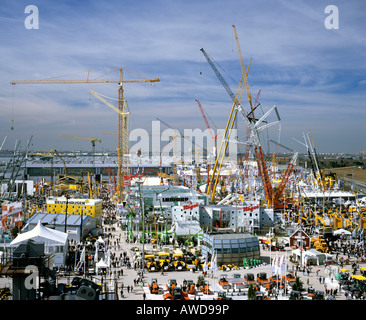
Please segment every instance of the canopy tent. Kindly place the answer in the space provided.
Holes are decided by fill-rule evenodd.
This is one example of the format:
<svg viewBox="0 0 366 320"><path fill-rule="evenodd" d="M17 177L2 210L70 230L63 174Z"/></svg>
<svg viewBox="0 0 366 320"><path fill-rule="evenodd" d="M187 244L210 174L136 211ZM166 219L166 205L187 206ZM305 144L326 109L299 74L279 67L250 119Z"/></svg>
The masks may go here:
<svg viewBox="0 0 366 320"><path fill-rule="evenodd" d="M351 235L351 232L341 228L342 229L339 229L333 232L334 235Z"/></svg>
<svg viewBox="0 0 366 320"><path fill-rule="evenodd" d="M102 257L98 263L97 262L95 266L96 268L96 274L98 274L98 270L100 269L104 269L108 268L108 265L107 264L103 259Z"/></svg>
<svg viewBox="0 0 366 320"><path fill-rule="evenodd" d="M308 264L317 265L322 265L325 263L326 259L326 254L320 252L312 249L308 250L304 250L302 251L299 249L296 249L292 250L292 255L295 261L299 261L300 265Z"/></svg>
<svg viewBox="0 0 366 320"><path fill-rule="evenodd" d="M105 242L101 237L100 235L96 241L96 243L101 244L103 244L104 246Z"/></svg>
<svg viewBox="0 0 366 320"><path fill-rule="evenodd" d="M39 221L37 225L31 230L27 232L19 234L9 245L11 247L16 247L20 244L25 242L31 239L36 243L43 243L45 246L45 253L67 252L67 248L68 240L67 242L68 234L63 232L48 228L42 225L43 224Z"/></svg>
<svg viewBox="0 0 366 320"><path fill-rule="evenodd" d="M185 221L187 222L178 221L174 222L173 226L172 227L168 232L169 233L175 233L177 237L178 236L193 236L198 234L202 234L203 231L200 226L198 221L194 220L190 221Z"/></svg>

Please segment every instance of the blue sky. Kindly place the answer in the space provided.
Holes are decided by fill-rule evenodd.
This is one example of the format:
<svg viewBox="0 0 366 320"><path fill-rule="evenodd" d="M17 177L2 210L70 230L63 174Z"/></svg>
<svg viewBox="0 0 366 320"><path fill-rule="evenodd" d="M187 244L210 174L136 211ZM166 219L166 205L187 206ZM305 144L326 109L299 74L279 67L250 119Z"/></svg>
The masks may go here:
<svg viewBox="0 0 366 320"><path fill-rule="evenodd" d="M274 128L269 134L275 141L280 134L280 142L302 153L306 150L291 138L302 140L303 133L311 132L318 152L337 152L356 153L366 149L366 69L366 2L361 0L337 1L319 0L315 1L245 1L196 1L144 1L18 1L2 0L0 7L1 72L0 77L0 144L7 135L5 148L12 149L16 139L21 139L23 148L29 138L33 134L33 149L48 150L52 148L78 150L90 150L90 144L84 141L60 138L61 134L101 138L102 144L97 144L97 150L115 150L117 136L101 134L106 131L117 131L117 119L115 113L89 93L89 89L117 99L117 84L41 85L9 85L10 80L26 79L35 80L70 74L66 79L80 77L74 73L87 70L121 67L150 79L160 78L160 82L153 86L149 84L124 84L124 93L131 111L130 128L144 128L151 132L151 122L159 118L178 130L200 128L207 129L194 99L198 99L217 128L225 128L231 106L230 98L199 49L204 48L220 67L221 74L235 93L242 74L232 24L236 26L244 62L252 61L248 77L253 100L261 89L259 101L264 112L276 104L281 116L281 128ZM27 30L24 24L26 18L25 7L31 4L36 5L39 11L39 29ZM339 11L339 29L327 30L324 25L326 17L325 6L336 5ZM239 119L239 134L245 139L245 124ZM137 75L124 71L125 79L137 79ZM245 94L242 101L247 109Z"/></svg>

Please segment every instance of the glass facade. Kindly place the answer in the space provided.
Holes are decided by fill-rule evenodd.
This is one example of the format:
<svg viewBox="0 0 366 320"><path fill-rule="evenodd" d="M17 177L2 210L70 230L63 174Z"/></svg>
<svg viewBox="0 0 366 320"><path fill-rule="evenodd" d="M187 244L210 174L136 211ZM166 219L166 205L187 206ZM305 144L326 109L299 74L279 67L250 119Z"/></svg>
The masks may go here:
<svg viewBox="0 0 366 320"><path fill-rule="evenodd" d="M260 259L260 247L258 238L247 233L204 233L202 239L203 242L202 247L202 255L211 257L214 252L217 254L217 261L218 265L227 264L232 264L242 266L244 258L253 259Z"/></svg>

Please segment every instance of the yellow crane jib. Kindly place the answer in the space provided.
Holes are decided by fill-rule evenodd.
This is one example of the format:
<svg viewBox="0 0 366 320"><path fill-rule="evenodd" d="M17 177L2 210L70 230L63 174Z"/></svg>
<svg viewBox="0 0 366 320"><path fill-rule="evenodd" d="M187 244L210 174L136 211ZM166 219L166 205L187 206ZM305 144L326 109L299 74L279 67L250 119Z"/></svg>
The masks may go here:
<svg viewBox="0 0 366 320"><path fill-rule="evenodd" d="M106 100L97 93L91 90L88 91L91 93L97 98L118 113L122 115L127 115L131 113L129 112L124 112L121 110L120 110Z"/></svg>

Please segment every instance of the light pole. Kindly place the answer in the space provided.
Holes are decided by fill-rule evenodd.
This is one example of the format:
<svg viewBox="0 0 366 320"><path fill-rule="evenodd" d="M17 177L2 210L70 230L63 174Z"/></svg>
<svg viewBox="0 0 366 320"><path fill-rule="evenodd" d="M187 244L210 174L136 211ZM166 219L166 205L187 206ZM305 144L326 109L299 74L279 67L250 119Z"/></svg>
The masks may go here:
<svg viewBox="0 0 366 320"><path fill-rule="evenodd" d="M82 228L83 222L83 211L84 207L82 205L81 210L81 215L80 230L80 242L82 242L83 238L83 232Z"/></svg>
<svg viewBox="0 0 366 320"><path fill-rule="evenodd" d="M142 249L141 266L142 275L143 277L144 268L145 245L145 235L144 216L144 208L142 200L141 189L140 187L141 183L139 182L135 182L138 184L140 203L140 207L142 218L142 241L143 241L142 245Z"/></svg>
<svg viewBox="0 0 366 320"><path fill-rule="evenodd" d="M66 206L65 217L65 221L64 232L67 233L67 224L68 208L68 201L70 196L66 193L65 195L66 201Z"/></svg>
<svg viewBox="0 0 366 320"><path fill-rule="evenodd" d="M159 200L161 213L163 217L165 226L165 235L164 244L166 244L167 236L167 229L166 218L165 218L163 210L161 201L162 195L162 193L169 190L170 188L170 186L167 186L169 187L165 189L158 193L156 193L156 198Z"/></svg>

